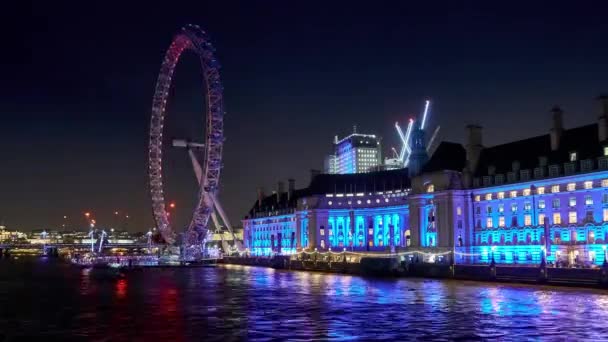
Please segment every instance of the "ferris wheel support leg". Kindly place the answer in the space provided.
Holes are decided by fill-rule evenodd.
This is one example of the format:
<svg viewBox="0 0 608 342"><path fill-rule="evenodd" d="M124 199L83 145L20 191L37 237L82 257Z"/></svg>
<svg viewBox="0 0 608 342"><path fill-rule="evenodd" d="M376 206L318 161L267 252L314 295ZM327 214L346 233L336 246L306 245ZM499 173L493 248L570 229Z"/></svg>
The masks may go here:
<svg viewBox="0 0 608 342"><path fill-rule="evenodd" d="M202 181L202 175L203 173L202 168L197 158L192 149L189 148L188 151L189 156L190 156L193 167L195 174L196 177L199 184L200 185Z"/></svg>
<svg viewBox="0 0 608 342"><path fill-rule="evenodd" d="M230 234L231 234L236 247L240 250L242 249L242 245L237 239L235 235L231 225L226 214L225 213L221 205L217 199L214 194L208 194L214 205L215 209L222 219L224 223Z"/></svg>

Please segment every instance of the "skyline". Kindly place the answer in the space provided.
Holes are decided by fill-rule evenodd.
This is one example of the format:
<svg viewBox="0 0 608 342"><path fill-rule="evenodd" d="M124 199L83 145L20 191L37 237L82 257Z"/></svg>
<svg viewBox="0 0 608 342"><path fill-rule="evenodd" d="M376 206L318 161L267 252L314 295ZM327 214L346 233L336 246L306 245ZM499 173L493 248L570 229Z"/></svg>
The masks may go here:
<svg viewBox="0 0 608 342"><path fill-rule="evenodd" d="M262 184L269 193L280 179L295 178L298 189L308 184L310 168L321 169L324 155L330 153L333 136L347 134L355 123L360 132L378 134L384 138L383 154L398 143L393 124L418 114L424 97L433 98L433 125L442 125L440 140L463 142L465 123L474 122L484 126L484 145L489 146L549 132L551 106L558 104L564 109L566 129L595 121L599 111L593 98L608 89L608 67L602 64L608 56L608 49L600 40L608 32L600 12L587 8L527 6L526 13L502 8L462 9L454 15L446 8L434 10L430 19L428 9L399 5L371 9L330 5L322 15L312 8L294 8L270 2L264 5L241 4L237 9L225 4L207 4L196 10L155 8L139 25L133 25L130 15L138 9L128 4L120 14L104 7L81 16L75 15L77 8L45 5L34 7L29 25L12 26L10 41L16 55L3 56L9 82L3 85L0 100L3 122L0 128L0 153L6 166L0 169L4 190L0 200L0 218L11 228L36 229L60 225L64 215L82 219L85 211L94 212L100 225L112 219L115 210L128 213L133 219L130 231L152 227L146 170L147 133L154 84L163 55L174 33L186 23L199 24L209 32L221 64L227 110L222 199L233 223L244 216L256 197L256 188ZM194 135L193 128L202 123L199 68L191 54L178 67L169 113L168 129L176 134ZM179 208L188 206L188 197L194 197L194 177L184 153L168 153L169 176ZM361 30L351 30L354 24L362 25ZM504 17L491 16L500 11Z"/></svg>

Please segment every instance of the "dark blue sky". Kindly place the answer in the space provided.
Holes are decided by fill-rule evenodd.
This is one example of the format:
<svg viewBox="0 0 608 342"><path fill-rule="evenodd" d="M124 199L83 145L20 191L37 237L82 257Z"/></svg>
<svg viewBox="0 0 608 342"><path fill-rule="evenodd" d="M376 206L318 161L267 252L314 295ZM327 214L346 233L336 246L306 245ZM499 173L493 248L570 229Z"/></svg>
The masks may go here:
<svg viewBox="0 0 608 342"><path fill-rule="evenodd" d="M222 200L234 222L244 216L260 184L272 191L278 179L296 178L298 188L308 185L310 168L320 168L324 155L330 151L333 134L348 134L355 123L360 131L382 135L386 148L397 143L393 123L419 111L424 97L433 98L431 125L441 125L441 139L462 142L466 123L475 122L484 125L484 143L488 146L549 131L549 109L556 104L563 106L567 128L595 121L598 111L593 99L601 92L608 92L608 26L606 5L599 1L532 4L510 2L504 8L490 2L469 2L465 6L451 2L355 2L225 1L134 5L126 2L42 2L13 4L3 9L0 91L0 219L13 228L33 229L61 225L63 215L68 215L71 226L83 226L82 212L90 209L102 225L119 225L112 216L115 209L130 214L129 229L147 230L152 224L147 193L147 133L154 85L163 55L174 33L186 23L197 23L209 31L221 63L227 112ZM177 71L176 82L169 109L168 134L194 137L203 128L200 71L195 57L186 56ZM194 181L184 152L172 151L167 154L169 196L177 200L179 221L185 221L194 195Z"/></svg>

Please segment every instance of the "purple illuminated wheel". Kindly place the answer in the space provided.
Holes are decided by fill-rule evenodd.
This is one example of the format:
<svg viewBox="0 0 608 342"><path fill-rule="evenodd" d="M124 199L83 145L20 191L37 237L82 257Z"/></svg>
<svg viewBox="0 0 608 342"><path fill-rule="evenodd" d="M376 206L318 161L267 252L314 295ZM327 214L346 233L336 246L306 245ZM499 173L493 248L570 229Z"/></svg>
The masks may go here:
<svg viewBox="0 0 608 342"><path fill-rule="evenodd" d="M149 182L153 213L156 225L166 242L172 245L175 241L175 232L169 221L165 204L162 167L163 139L163 124L167 99L175 67L181 55L184 50L191 50L199 56L203 72L206 104L206 129L204 133L204 158L201 163L202 173L198 193L198 199L188 228L184 238L192 245L202 243L207 233L207 227L213 208L212 198L217 193L222 159L223 137L223 88L221 84L219 71L220 67L218 62L214 55L215 51L206 33L196 25L187 25L174 38L164 58L156 85L153 101L150 129L149 152Z"/></svg>

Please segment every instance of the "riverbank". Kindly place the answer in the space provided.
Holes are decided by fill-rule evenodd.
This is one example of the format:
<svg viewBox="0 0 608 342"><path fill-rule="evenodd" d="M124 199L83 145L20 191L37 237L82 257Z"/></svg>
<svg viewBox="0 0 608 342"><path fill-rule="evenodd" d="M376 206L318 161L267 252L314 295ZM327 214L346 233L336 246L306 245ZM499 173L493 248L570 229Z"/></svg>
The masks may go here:
<svg viewBox="0 0 608 342"><path fill-rule="evenodd" d="M279 269L348 274L390 277L405 277L450 279L514 283L538 284L575 287L608 288L608 269L604 268L589 269L577 268L560 268L541 266L466 265L433 264L425 263L410 263L400 262L394 258L377 258L365 257L358 263L305 260L292 260L286 256L276 256L271 258L255 257L244 258L240 257L224 257L221 263L268 267Z"/></svg>

